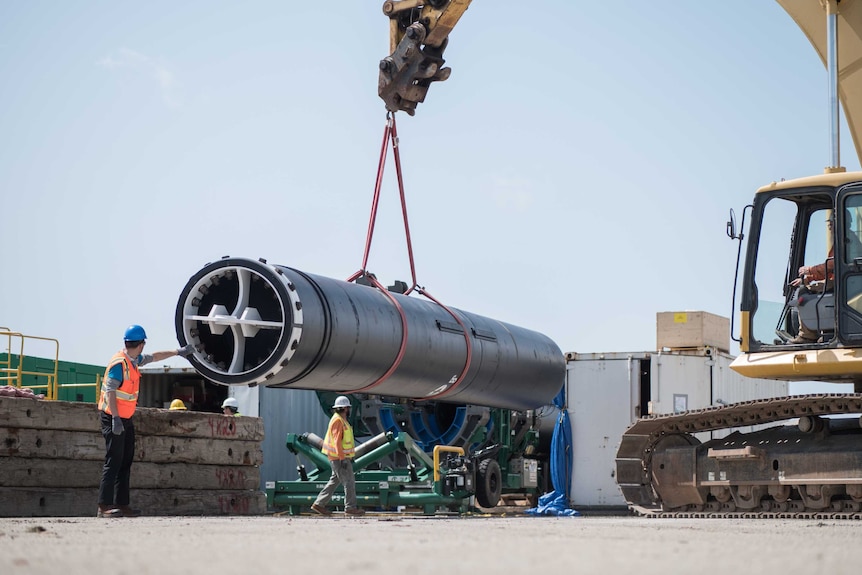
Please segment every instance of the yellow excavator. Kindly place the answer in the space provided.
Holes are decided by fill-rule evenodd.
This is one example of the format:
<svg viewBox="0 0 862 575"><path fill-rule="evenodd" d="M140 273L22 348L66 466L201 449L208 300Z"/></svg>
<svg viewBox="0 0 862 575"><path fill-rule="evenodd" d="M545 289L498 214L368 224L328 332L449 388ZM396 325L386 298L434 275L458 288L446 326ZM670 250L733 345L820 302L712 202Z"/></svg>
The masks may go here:
<svg viewBox="0 0 862 575"><path fill-rule="evenodd" d="M862 154L858 122L862 121L862 0L777 0L806 36L826 66L830 100L831 162L821 175L771 183L756 191L752 204L744 208L739 226L732 210L727 234L739 243L739 263L745 239L745 257L734 287L734 307L739 287L739 356L730 367L748 377L853 384L854 392L774 398L640 419L623 434L617 454L616 479L630 507L642 515L702 516L862 518L862 332L862 172L847 172L840 162L840 113L842 107L859 158ZM390 112L404 111L413 116L432 82L449 78L442 56L450 33L471 0L392 0L384 3L383 11L390 19L390 55L380 62L379 93Z"/></svg>
<svg viewBox="0 0 862 575"><path fill-rule="evenodd" d="M842 107L858 157L862 158L862 142L858 124L862 119L862 0L776 0L801 29L826 66L830 100L831 162L821 175L771 183L757 190L752 204L744 208L739 226L732 210L727 234L739 244L739 255L733 297L735 307L739 287L739 356L730 367L743 375L756 378L853 384L854 392L774 398L640 419L624 433L616 457L616 479L630 508L643 515L701 516L862 518L862 248L862 172L847 172L840 162L840 114ZM449 78L442 56L450 33L471 0L392 0L384 3L383 11L390 19L390 55L380 62L379 93L390 112L404 111L413 116L432 82ZM747 248L741 270L743 239Z"/></svg>
<svg viewBox="0 0 862 575"><path fill-rule="evenodd" d="M862 518L862 318L862 172L847 172L840 162L839 119L842 104L858 156L862 150L857 123L862 115L862 0L777 0L806 36L827 67L831 125L831 164L819 175L772 183L757 190L752 204L745 207L739 228L732 210L727 234L739 242L739 256L746 238L745 260L733 292L739 286L740 354L730 367L746 377L853 384L855 392L775 398L641 419L625 432L617 452L616 479L630 507L643 515ZM756 431L744 433L738 429L750 427ZM747 235L742 233L748 215Z"/></svg>

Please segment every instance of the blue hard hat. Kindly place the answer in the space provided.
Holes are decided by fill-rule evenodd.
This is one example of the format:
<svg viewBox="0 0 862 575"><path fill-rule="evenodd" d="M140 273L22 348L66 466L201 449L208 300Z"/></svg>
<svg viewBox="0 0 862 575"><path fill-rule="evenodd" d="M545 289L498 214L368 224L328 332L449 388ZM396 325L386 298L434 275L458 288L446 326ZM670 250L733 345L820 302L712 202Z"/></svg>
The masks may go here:
<svg viewBox="0 0 862 575"><path fill-rule="evenodd" d="M147 336L143 327L139 325L130 325L126 330L124 336L124 341L141 341L145 340Z"/></svg>

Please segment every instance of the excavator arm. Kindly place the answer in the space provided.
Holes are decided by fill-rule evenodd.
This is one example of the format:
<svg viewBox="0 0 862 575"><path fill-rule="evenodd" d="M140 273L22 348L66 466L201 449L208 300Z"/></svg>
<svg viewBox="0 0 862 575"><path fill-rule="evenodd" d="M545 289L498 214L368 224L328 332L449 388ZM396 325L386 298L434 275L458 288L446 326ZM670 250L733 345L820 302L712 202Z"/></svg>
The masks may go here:
<svg viewBox="0 0 862 575"><path fill-rule="evenodd" d="M414 116L417 104L423 101L432 82L447 80L452 70L442 65L446 62L442 57L448 42L448 36L470 4L472 0L387 0L383 5L383 13L390 18L390 55L380 61L378 92L390 112L404 111Z"/></svg>
<svg viewBox="0 0 862 575"><path fill-rule="evenodd" d="M837 88L845 116L858 158L862 161L862 99L862 3L857 0L777 0L778 4L783 8L799 27L808 39L823 62L827 64L828 43L826 17L828 12L837 15L838 52L837 57Z"/></svg>

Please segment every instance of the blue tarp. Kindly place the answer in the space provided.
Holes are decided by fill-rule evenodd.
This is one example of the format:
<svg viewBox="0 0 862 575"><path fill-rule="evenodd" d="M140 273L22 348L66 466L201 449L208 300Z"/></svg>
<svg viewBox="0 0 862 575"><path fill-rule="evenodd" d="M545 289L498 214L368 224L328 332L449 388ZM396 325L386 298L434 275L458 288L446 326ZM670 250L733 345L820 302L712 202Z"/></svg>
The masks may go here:
<svg viewBox="0 0 862 575"><path fill-rule="evenodd" d="M527 510L526 514L537 515L578 516L578 511L570 508L567 495L571 488L571 474L573 463L571 426L566 407L565 384L552 402L560 411L553 433L551 442L550 473L552 484L554 490L540 497L538 506Z"/></svg>

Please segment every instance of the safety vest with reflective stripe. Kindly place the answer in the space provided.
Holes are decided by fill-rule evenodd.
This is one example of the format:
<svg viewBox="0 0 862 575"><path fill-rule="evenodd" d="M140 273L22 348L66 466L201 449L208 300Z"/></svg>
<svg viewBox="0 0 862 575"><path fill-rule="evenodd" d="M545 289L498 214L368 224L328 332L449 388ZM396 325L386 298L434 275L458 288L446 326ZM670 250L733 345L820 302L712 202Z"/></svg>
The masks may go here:
<svg viewBox="0 0 862 575"><path fill-rule="evenodd" d="M136 409L140 380L140 373L136 363L130 360L122 350L112 357L105 371L104 381L106 381L111 368L119 363L123 365L123 380L120 386L116 391L116 396L118 415L122 418L127 419L132 417ZM107 400L105 383L103 382L99 404L99 409L112 416Z"/></svg>
<svg viewBox="0 0 862 575"><path fill-rule="evenodd" d="M348 421L338 413L334 413L329 423L328 428L323 443L321 451L332 459L338 459L338 451L334 436L334 429L337 422L340 422L341 427L343 428L341 446L345 458L353 458L355 454L354 437L352 428Z"/></svg>

